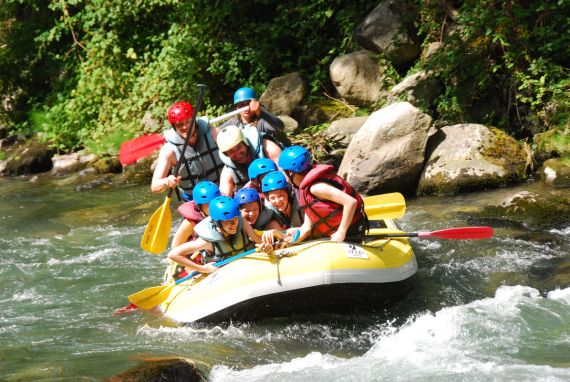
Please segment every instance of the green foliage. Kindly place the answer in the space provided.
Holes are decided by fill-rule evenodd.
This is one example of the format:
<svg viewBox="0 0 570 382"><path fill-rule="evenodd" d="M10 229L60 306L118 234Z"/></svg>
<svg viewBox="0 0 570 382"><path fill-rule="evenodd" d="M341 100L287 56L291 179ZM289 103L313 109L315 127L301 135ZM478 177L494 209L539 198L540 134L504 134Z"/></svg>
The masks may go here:
<svg viewBox="0 0 570 382"><path fill-rule="evenodd" d="M301 71L308 80L313 95L332 86L328 79L328 66L335 56L352 49L352 30L370 8L368 2L361 0L348 4L340 0L315 0L301 4L295 1L276 2L265 0L230 1L124 0L109 1L105 0L80 1L7 0L7 6L0 11L0 44L6 44L9 48L0 50L0 69L10 69L9 62L17 60L28 69L26 80L15 75L17 71L2 70L0 77L0 95L25 94L20 103L11 103L21 116L11 120L22 133L39 135L62 151L85 147L97 152L116 152L121 141L142 134L141 118L148 112L161 125L169 105L178 100L196 101L195 83L207 83L210 87L206 102L209 111L218 111L230 103L233 92L237 87L248 85L261 91L270 78L293 71ZM13 117L6 109L0 116Z"/></svg>
<svg viewBox="0 0 570 382"><path fill-rule="evenodd" d="M427 68L437 71L445 83L445 92L436 101L434 106L441 121L474 121L496 125L514 132L520 137L527 137L555 126L568 116L569 106L563 95L569 91L567 62L570 62L570 34L566 33L569 26L570 0L548 1L533 0L522 2L511 0L469 0L449 2L429 1L418 1L421 17L418 27L425 39L424 45L434 41L441 41L445 46L423 64Z"/></svg>
<svg viewBox="0 0 570 382"><path fill-rule="evenodd" d="M295 71L300 71L310 88L309 103L316 103L323 93L335 93L329 78L329 65L335 57L357 49L352 38L355 27L375 5L363 0L348 2L341 0L279 1L261 0L195 1L165 0L65 0L4 0L0 12L0 119L12 130L29 135L36 135L63 151L86 147L93 151L115 153L122 141L163 126L167 108L176 100L196 101L195 83L207 83L210 87L203 113L212 116L219 115L229 107L234 89L247 85L261 92L271 78ZM435 41L443 42L443 48L430 58L417 63L412 70L434 70L444 82L444 91L432 104L424 106L442 123L476 122L490 124L512 131L521 139L552 128L566 132L570 112L568 63L570 59L570 33L562 33L569 29L570 0L546 1L485 0L415 1L420 14L417 29L425 45ZM387 62L383 62L390 80L399 81L399 73ZM157 122L144 128L141 120L147 113ZM383 104L368 105L372 111Z"/></svg>

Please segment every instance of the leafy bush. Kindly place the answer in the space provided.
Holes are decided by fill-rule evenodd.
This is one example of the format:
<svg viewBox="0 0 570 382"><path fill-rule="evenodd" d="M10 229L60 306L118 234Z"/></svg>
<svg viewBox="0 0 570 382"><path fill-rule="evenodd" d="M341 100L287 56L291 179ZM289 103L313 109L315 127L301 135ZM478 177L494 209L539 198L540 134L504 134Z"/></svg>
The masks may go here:
<svg viewBox="0 0 570 382"><path fill-rule="evenodd" d="M8 0L9 8L0 13L2 21L11 20L33 37L30 51L37 60L51 63L50 80L36 97L27 98L25 106L18 106L26 118L13 121L23 133L38 133L62 151L87 146L94 151L114 152L122 140L141 134L141 118L147 111L161 123L169 105L178 99L195 100L194 84L199 82L211 85L208 96L209 110L219 110L230 103L234 89L248 84L260 91L272 77L299 70L308 78L312 94L317 94L324 88L331 88L328 78L328 64L336 55L351 49L352 33L355 25L370 9L369 3L362 0L354 2L315 0L301 4L295 1L275 2L266 0L228 1L125 0L107 1L103 0L54 2ZM23 53L12 50L1 64ZM41 67L33 67L30 76L35 79L40 75ZM8 89L1 74L0 91L4 95ZM42 27L34 28L28 18L41 21ZM16 43L16 38L2 39L10 45ZM16 83L22 89L30 88L25 82Z"/></svg>
<svg viewBox="0 0 570 382"><path fill-rule="evenodd" d="M568 116L569 104L563 95L569 91L568 72L567 64L570 60L570 34L560 32L567 30L570 0L548 1L531 0L523 2L512 0L470 0L449 2L429 1L419 1L421 18L418 28L425 38L424 45L437 40L445 45L423 65L439 72L446 85L445 92L436 102L435 108L443 121L466 122L480 122L500 126L515 133L519 137L528 137L556 126Z"/></svg>

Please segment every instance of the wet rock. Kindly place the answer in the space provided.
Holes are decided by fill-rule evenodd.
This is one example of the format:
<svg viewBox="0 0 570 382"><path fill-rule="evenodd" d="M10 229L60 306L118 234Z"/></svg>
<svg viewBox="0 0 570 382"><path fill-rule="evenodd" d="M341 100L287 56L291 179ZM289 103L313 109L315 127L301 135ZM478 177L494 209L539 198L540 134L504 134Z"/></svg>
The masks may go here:
<svg viewBox="0 0 570 382"><path fill-rule="evenodd" d="M45 172L51 170L52 166L52 162L51 159L55 151L46 144L42 143L28 141L22 144L18 144L7 150L6 157L0 169L0 176L13 176L35 174Z"/></svg>
<svg viewBox="0 0 570 382"><path fill-rule="evenodd" d="M207 381L209 373L209 368L203 364L193 360L181 358L157 358L153 359L146 359L145 362L121 374L111 377L105 379L106 382L198 382Z"/></svg>
<svg viewBox="0 0 570 382"><path fill-rule="evenodd" d="M553 187L561 188L565 188L570 187L570 158L554 158L548 160L544 162L540 172L541 179L544 183L549 185Z"/></svg>
<svg viewBox="0 0 570 382"><path fill-rule="evenodd" d="M420 179L417 192L418 195L436 194L440 195L451 194L480 190L490 187L499 187L526 179L526 153L522 145L501 131L477 124L465 124L444 127L431 137L427 147L428 159Z"/></svg>
<svg viewBox="0 0 570 382"><path fill-rule="evenodd" d="M105 155L98 159L91 165L95 168L97 172L101 174L112 173L121 173L123 168L117 156Z"/></svg>
<svg viewBox="0 0 570 382"><path fill-rule="evenodd" d="M77 171L81 168L82 164L79 160L79 153L72 153L70 154L58 155L54 155L52 158L53 165L52 172L59 175L64 174L69 174Z"/></svg>
<svg viewBox="0 0 570 382"><path fill-rule="evenodd" d="M570 195L556 194L538 194L533 192L521 191L507 196L502 200L494 205L484 207L480 214L481 217L517 223L530 230L546 230L556 228L566 228L570 219Z"/></svg>

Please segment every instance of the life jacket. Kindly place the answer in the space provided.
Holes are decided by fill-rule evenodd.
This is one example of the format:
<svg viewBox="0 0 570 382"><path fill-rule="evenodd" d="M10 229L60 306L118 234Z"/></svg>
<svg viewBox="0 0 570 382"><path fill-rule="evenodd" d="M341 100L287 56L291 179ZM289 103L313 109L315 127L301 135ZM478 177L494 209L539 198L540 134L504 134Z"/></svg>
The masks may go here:
<svg viewBox="0 0 570 382"><path fill-rule="evenodd" d="M203 213L199 209L194 200L189 202L186 202L180 205L178 208L179 213L187 220L192 223L197 224L205 218Z"/></svg>
<svg viewBox="0 0 570 382"><path fill-rule="evenodd" d="M178 186L186 195L191 195L195 184L202 180L208 180L214 183L218 184L223 166L220 156L219 150L212 136L207 122L201 119L196 120L197 136L197 141L196 148L187 145L184 155L185 159L180 168L179 174L181 180ZM166 139L166 144L171 146L176 156L177 161L180 159L185 141L173 128L163 133Z"/></svg>
<svg viewBox="0 0 570 382"><path fill-rule="evenodd" d="M258 217L254 225L253 226L254 229L260 230L264 230L268 227L267 226L271 220L275 220L280 221L280 220L274 210L264 207L266 206L261 206L260 212Z"/></svg>
<svg viewBox="0 0 570 382"><path fill-rule="evenodd" d="M301 207L300 207L298 199L294 191L293 194L289 194L289 203L291 203L291 212L289 217L275 207L267 201L265 205L274 212L278 221L287 228L296 227L302 226L304 219L304 213Z"/></svg>
<svg viewBox="0 0 570 382"><path fill-rule="evenodd" d="M246 234L243 228L243 220L240 215L238 218L238 228L236 234L232 235L229 241L217 230L215 222L209 216L196 225L194 229L200 238L212 244L214 248L214 254L209 253L206 257L206 261L218 261L246 251L252 242Z"/></svg>
<svg viewBox="0 0 570 382"><path fill-rule="evenodd" d="M265 158L266 154L263 149L262 143L263 139L270 139L279 145L280 145L272 136L258 131L254 126L247 124L249 125L242 125L242 129L245 142L251 155L252 161L259 158ZM249 164L239 164L235 163L225 153L219 152L220 158L223 163L230 171L237 190L242 189L249 180L248 171Z"/></svg>
<svg viewBox="0 0 570 382"><path fill-rule="evenodd" d="M359 221L363 215L363 200L350 184L334 173L334 166L328 165L315 165L306 175L302 182L299 186L299 190L297 195L300 207L312 222L313 230L319 232L324 236L331 236L339 227L342 217L343 206L331 201L318 199L310 192L310 188L313 184L320 183L325 183L330 185L353 197L357 200L357 205L351 225Z"/></svg>

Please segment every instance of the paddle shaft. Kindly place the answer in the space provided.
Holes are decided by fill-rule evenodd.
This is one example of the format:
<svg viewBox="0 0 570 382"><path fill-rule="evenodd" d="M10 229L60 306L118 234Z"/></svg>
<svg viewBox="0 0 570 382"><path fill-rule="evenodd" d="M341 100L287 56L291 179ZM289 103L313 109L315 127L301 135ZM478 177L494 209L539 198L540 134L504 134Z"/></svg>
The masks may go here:
<svg viewBox="0 0 570 382"><path fill-rule="evenodd" d="M458 240L467 239L485 239L493 236L493 230L491 227L483 226L475 226L473 227L464 227L444 229L442 230L430 232L416 232L387 234L371 235L365 237L376 238L385 238L408 237L428 238L429 237Z"/></svg>
<svg viewBox="0 0 570 382"><path fill-rule="evenodd" d="M241 108L240 108L222 115L214 118L208 121L211 125L218 122L232 117L248 110L250 106L246 106Z"/></svg>
<svg viewBox="0 0 570 382"><path fill-rule="evenodd" d="M223 266L229 263L244 257L255 252L258 249L254 248L252 249L247 251L229 258L220 261L215 263L214 266L218 267L218 268ZM194 271L188 275L182 278L181 278L174 283L174 285L177 285L201 273L197 271Z"/></svg>

